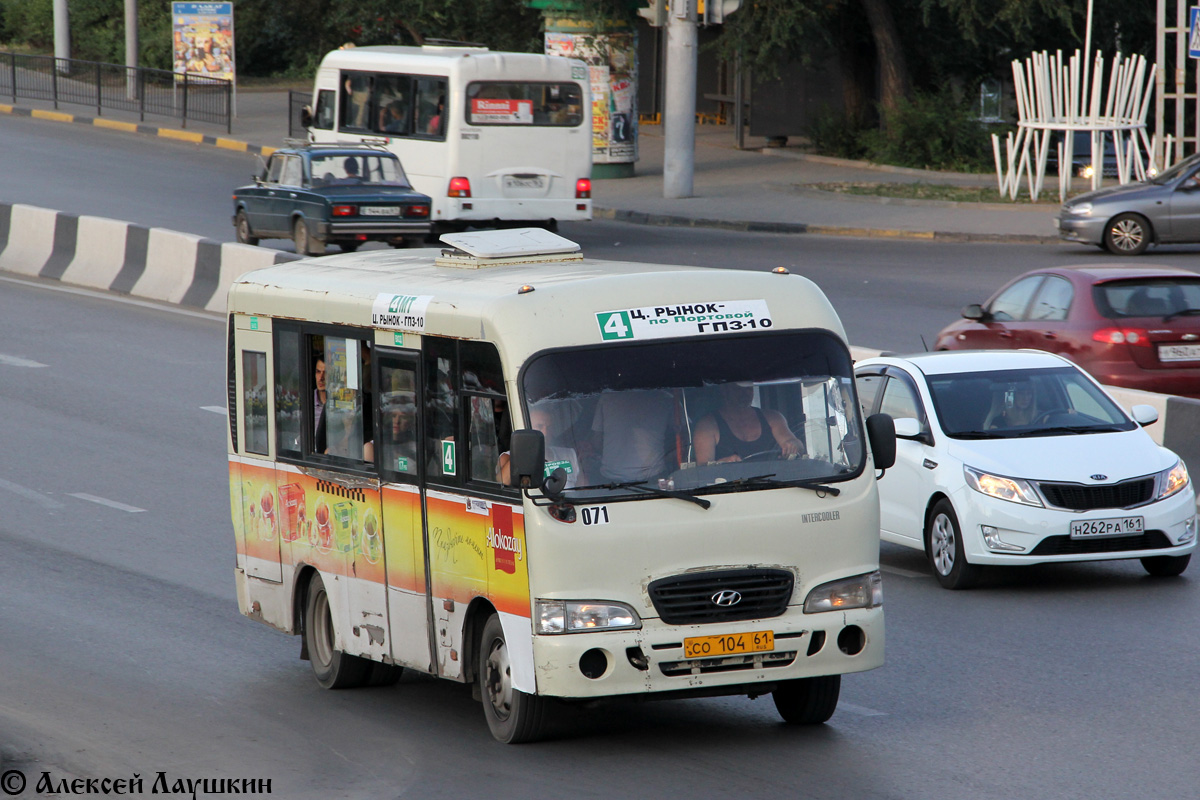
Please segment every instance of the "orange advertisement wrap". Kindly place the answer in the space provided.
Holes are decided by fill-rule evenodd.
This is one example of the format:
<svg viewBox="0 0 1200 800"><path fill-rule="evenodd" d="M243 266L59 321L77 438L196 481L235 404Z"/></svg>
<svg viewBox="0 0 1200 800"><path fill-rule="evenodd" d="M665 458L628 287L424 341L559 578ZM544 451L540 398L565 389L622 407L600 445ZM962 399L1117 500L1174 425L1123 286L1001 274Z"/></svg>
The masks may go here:
<svg viewBox="0 0 1200 800"><path fill-rule="evenodd" d="M479 595L486 596L499 611L528 618L531 612L522 508L493 501L429 492L427 502L432 595L465 603Z"/></svg>
<svg viewBox="0 0 1200 800"><path fill-rule="evenodd" d="M420 496L414 486L386 486L383 491L383 517L386 558L387 582L390 587L422 594L426 592L424 554L420 532Z"/></svg>
<svg viewBox="0 0 1200 800"><path fill-rule="evenodd" d="M379 491L346 487L280 466L276 468L244 462L230 463L230 478L240 489L242 512L240 521L234 514L235 529L242 529L237 538L239 554L251 559L288 565L310 564L327 573L350 576L380 584L385 582L384 531L379 508ZM397 534L411 536L411 527L396 517ZM247 570L252 572L253 563L248 561ZM238 494L231 488L231 496Z"/></svg>

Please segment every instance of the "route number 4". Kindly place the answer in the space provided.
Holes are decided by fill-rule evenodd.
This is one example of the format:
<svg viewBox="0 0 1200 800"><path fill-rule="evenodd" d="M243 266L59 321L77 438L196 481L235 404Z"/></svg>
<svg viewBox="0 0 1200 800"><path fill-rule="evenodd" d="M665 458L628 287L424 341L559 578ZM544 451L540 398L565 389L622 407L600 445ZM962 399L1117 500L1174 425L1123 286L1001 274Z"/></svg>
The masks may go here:
<svg viewBox="0 0 1200 800"><path fill-rule="evenodd" d="M602 340L611 340L633 338L633 332L628 313L623 311L596 314L602 333Z"/></svg>

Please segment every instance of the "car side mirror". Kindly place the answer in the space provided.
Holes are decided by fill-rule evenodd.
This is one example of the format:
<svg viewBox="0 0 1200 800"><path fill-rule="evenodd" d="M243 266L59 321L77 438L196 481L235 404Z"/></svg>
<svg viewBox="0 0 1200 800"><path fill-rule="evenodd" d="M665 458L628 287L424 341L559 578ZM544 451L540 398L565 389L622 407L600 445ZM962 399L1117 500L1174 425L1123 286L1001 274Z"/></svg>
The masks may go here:
<svg viewBox="0 0 1200 800"><path fill-rule="evenodd" d="M966 319L984 322L988 321L991 316L988 312L984 310L980 304L970 304L964 307L961 312L961 316Z"/></svg>
<svg viewBox="0 0 1200 800"><path fill-rule="evenodd" d="M510 442L509 486L520 488L532 488L541 489L545 482L545 440L542 431L529 429L513 430Z"/></svg>
<svg viewBox="0 0 1200 800"><path fill-rule="evenodd" d="M312 108L308 105L304 105L300 111L299 118L301 126L306 128L311 127L313 120Z"/></svg>
<svg viewBox="0 0 1200 800"><path fill-rule="evenodd" d="M869 416L865 421L868 439L876 468L884 471L894 465L896 454L896 429L892 418L886 414L879 413Z"/></svg>
<svg viewBox="0 0 1200 800"><path fill-rule="evenodd" d="M932 437L930 434L922 430L920 421L916 418L908 417L894 420L895 435L897 439L902 439L919 441L928 445L933 445Z"/></svg>
<svg viewBox="0 0 1200 800"><path fill-rule="evenodd" d="M1131 407L1131 415L1134 421L1138 423L1140 427L1146 427L1157 422L1160 417L1155 407L1147 404L1138 404Z"/></svg>

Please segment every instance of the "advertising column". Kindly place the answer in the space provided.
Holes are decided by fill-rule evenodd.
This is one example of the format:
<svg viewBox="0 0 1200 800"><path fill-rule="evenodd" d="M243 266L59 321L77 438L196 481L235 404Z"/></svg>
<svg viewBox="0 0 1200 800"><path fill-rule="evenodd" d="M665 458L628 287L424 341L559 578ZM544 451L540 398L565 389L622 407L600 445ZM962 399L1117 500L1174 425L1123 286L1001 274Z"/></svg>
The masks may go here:
<svg viewBox="0 0 1200 800"><path fill-rule="evenodd" d="M546 16L545 50L546 54L576 58L588 63L593 107L593 178L633 177L637 155L637 87L636 32L629 23L613 20L598 25L595 21Z"/></svg>

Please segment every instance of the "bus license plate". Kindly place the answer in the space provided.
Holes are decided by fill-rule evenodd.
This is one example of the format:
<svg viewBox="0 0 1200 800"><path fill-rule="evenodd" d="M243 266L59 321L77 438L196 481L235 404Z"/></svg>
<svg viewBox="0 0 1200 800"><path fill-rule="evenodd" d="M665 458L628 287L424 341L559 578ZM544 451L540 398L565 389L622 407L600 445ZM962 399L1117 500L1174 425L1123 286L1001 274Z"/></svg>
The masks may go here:
<svg viewBox="0 0 1200 800"><path fill-rule="evenodd" d="M685 658L700 658L768 651L774 650L774 632L768 630L736 634L685 638L684 642Z"/></svg>
<svg viewBox="0 0 1200 800"><path fill-rule="evenodd" d="M1092 520L1078 520L1070 522L1070 537L1074 539L1085 538L1095 538L1109 536L1136 535L1144 532L1144 517L1133 517L1098 519Z"/></svg>
<svg viewBox="0 0 1200 800"><path fill-rule="evenodd" d="M379 206L373 207L369 206L365 206L360 208L360 214L366 216L398 216L400 212L399 206Z"/></svg>
<svg viewBox="0 0 1200 800"><path fill-rule="evenodd" d="M1158 345L1159 362L1185 361L1200 360L1200 345Z"/></svg>

